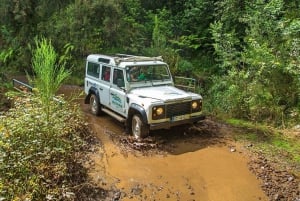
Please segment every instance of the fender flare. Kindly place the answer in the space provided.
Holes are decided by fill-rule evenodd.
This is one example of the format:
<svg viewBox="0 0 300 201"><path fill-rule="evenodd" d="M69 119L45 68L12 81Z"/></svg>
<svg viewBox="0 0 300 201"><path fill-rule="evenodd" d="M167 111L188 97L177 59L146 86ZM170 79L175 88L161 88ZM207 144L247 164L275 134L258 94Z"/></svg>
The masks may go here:
<svg viewBox="0 0 300 201"><path fill-rule="evenodd" d="M90 102L90 98L91 94L95 94L99 100L99 104L100 103L100 99L99 92L96 87L91 87L89 90L88 94L85 98L84 102L85 104L89 104Z"/></svg>
<svg viewBox="0 0 300 201"><path fill-rule="evenodd" d="M136 111L141 115L143 123L148 124L148 121L146 112L144 108L137 104L134 103L132 104L131 105L128 112L128 117L131 117L129 118L128 119L128 120L132 118L132 117L136 112L134 111Z"/></svg>

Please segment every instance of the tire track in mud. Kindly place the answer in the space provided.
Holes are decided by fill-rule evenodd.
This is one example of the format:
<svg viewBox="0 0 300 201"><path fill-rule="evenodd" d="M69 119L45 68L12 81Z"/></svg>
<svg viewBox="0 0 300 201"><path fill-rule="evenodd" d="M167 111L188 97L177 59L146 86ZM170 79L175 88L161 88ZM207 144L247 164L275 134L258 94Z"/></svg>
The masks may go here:
<svg viewBox="0 0 300 201"><path fill-rule="evenodd" d="M163 130L151 133L151 137L147 138L143 141L137 141L133 138L124 134L122 125L116 122L108 116L100 117L95 117L89 114L87 108L83 108L89 122L93 128L97 137L103 142L103 149L91 157L95 161L95 165L92 169L90 175L101 188L107 188L112 190L113 194L110 198L117 200L201 200L205 201L212 200L216 201L221 200L267 200L260 187L260 183L248 169L246 158L240 153L231 151L232 145L228 144L227 136L220 133L221 126L208 120L204 123L195 127L183 128L181 127L169 130Z"/></svg>

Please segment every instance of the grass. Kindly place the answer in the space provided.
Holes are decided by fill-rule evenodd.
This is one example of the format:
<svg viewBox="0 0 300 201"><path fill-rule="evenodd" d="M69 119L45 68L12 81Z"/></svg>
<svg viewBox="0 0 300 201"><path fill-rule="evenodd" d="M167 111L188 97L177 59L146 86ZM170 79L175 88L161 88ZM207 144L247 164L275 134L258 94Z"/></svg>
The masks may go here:
<svg viewBox="0 0 300 201"><path fill-rule="evenodd" d="M285 131L280 131L274 128L260 124L255 124L251 122L237 119L227 119L226 122L240 131L234 135L234 139L238 141L242 141L248 143L253 144L254 149L258 150L267 156L271 157L272 159L281 164L289 164L289 166L294 166L298 169L296 174L300 176L300 138L295 137L290 135Z"/></svg>
<svg viewBox="0 0 300 201"><path fill-rule="evenodd" d="M266 144L270 146L270 149L275 151L275 152L284 154L285 157L293 162L294 162L300 165L300 140L298 139L290 139L278 134L273 137L272 138L270 144Z"/></svg>

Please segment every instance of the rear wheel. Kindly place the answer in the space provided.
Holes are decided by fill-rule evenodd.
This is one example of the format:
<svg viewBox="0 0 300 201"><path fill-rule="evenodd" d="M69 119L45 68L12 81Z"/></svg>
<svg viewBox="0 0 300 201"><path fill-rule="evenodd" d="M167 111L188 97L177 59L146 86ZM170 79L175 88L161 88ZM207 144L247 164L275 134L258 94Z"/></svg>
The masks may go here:
<svg viewBox="0 0 300 201"><path fill-rule="evenodd" d="M96 115L100 115L101 111L101 108L99 100L95 94L92 94L90 97L90 109L92 114Z"/></svg>
<svg viewBox="0 0 300 201"><path fill-rule="evenodd" d="M135 114L132 119L131 125L132 129L132 133L135 138L137 139L141 139L147 137L149 134L149 126L143 122L141 116L139 114Z"/></svg>

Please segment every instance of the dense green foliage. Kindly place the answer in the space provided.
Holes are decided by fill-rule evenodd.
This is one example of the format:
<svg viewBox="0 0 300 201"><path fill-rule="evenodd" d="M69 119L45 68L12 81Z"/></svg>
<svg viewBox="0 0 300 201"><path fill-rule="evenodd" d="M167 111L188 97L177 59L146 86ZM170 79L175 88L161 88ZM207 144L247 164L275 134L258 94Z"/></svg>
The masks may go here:
<svg viewBox="0 0 300 201"><path fill-rule="evenodd" d="M212 0L178 0L174 1L166 0L155 1L137 0L110 0L106 1L100 0L51 1L45 0L0 0L0 19L1 23L0 36L0 64L8 70L14 69L23 71L31 69L31 54L30 47L34 45L34 36L42 36L51 40L55 49L68 61L66 68L73 69L74 75L82 79L84 70L84 58L90 53L123 53L155 56L162 55L169 64L173 74L196 77L202 87L201 91L205 99L205 104L207 111L255 121L267 122L279 126L286 126L295 123L299 120L300 96L300 4L298 0Z"/></svg>
<svg viewBox="0 0 300 201"><path fill-rule="evenodd" d="M220 13L220 20L211 25L213 37L215 41L214 45L219 61L220 59L219 68L223 70L224 76L216 76L212 79L216 84L210 89L211 96L215 101L214 107L232 114L236 117L242 117L257 121L268 121L277 125L285 126L287 119L299 120L299 115L300 53L300 13L296 11L299 7L296 1L288 2L280 0L274 0L266 2L258 0L249 2L240 2L239 12L237 16L233 15L235 23L235 25L228 26L226 21L223 23L223 16L229 16L225 13Z"/></svg>
<svg viewBox="0 0 300 201"><path fill-rule="evenodd" d="M11 85L8 80L8 79L5 74L0 72L0 111L6 111L10 106L10 101L8 99L5 95L5 94L10 87L11 89Z"/></svg>

